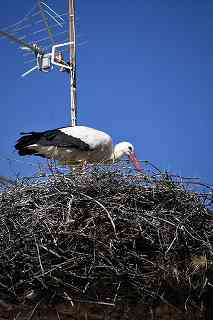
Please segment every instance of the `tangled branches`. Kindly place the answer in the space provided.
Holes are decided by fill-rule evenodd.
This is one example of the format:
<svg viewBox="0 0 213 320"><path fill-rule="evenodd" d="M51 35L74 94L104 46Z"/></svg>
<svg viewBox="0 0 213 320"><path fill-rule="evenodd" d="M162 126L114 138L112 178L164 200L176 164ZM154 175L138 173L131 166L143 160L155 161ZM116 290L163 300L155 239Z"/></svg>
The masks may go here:
<svg viewBox="0 0 213 320"><path fill-rule="evenodd" d="M20 181L10 186L0 194L0 298L5 303L21 304L38 303L54 304L65 301L72 303L76 301L90 301L110 305L122 303L155 305L162 301L180 308L189 308L195 305L200 306L213 285L211 281L213 272L211 264L212 258L212 213L210 207L211 197L209 192L189 190L189 182L166 175L154 176L125 176L115 172L108 173L94 170L91 174L55 174L47 179L31 181L30 180Z"/></svg>

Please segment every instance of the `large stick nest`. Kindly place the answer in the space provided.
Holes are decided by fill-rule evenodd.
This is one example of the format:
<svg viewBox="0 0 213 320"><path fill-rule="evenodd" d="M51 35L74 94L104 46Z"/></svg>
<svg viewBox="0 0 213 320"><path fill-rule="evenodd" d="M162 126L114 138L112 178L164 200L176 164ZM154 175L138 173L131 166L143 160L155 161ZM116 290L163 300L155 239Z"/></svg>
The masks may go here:
<svg viewBox="0 0 213 320"><path fill-rule="evenodd" d="M183 308L193 305L199 306L211 286L212 273L211 268L212 254L212 213L209 207L212 197L210 192L196 191L187 185L190 180L175 179L168 175L154 175L146 176L124 175L114 172L102 172L96 170L84 174L74 173L67 175L55 173L46 179L24 180L8 187L0 193L0 301L11 304L19 304L38 303L53 304L65 301L91 301L111 305L119 303L140 303L152 305L158 304L160 300Z"/></svg>

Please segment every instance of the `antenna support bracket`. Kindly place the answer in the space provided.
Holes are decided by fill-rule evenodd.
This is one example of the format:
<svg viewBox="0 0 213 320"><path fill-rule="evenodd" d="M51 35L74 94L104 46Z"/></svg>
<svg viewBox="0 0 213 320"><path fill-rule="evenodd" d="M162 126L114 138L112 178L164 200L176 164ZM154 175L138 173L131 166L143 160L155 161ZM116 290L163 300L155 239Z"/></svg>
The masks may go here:
<svg viewBox="0 0 213 320"><path fill-rule="evenodd" d="M56 49L64 46L67 46L74 43L72 42L66 42L66 43L54 45L52 46L51 61L52 64L55 65L71 70L72 70L72 66L65 64L57 62L55 60L56 53Z"/></svg>

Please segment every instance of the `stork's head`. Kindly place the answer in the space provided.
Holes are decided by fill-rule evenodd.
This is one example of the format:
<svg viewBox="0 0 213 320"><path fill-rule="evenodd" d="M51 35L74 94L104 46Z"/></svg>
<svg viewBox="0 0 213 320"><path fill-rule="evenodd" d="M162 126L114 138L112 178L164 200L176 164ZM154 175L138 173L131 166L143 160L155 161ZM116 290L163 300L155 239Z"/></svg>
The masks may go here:
<svg viewBox="0 0 213 320"><path fill-rule="evenodd" d="M115 160L117 160L121 159L125 155L129 157L129 158L132 162L134 166L137 171L142 171L141 163L140 162L137 158L135 152L134 147L131 143L127 142L121 142L117 144L116 143L114 150L114 156Z"/></svg>

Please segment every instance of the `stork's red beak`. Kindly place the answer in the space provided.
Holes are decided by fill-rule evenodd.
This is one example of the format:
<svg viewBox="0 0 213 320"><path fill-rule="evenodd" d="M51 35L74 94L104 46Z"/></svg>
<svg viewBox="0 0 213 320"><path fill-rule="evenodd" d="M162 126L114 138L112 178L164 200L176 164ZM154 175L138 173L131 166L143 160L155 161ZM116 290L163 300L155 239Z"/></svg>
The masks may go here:
<svg viewBox="0 0 213 320"><path fill-rule="evenodd" d="M132 161L134 166L137 171L142 171L142 168L141 163L137 158L135 152L133 151L130 155L130 157L129 155L131 161Z"/></svg>

